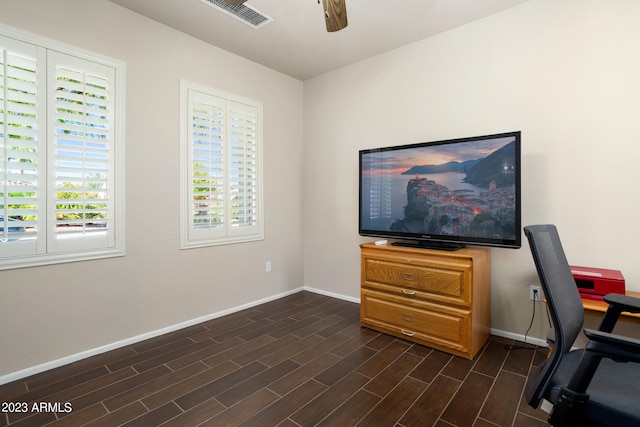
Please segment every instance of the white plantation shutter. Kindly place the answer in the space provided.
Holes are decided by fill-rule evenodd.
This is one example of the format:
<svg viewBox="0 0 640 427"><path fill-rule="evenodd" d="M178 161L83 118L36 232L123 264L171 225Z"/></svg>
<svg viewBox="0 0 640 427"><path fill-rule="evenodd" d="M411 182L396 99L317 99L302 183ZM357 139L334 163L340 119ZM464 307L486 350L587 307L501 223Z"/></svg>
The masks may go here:
<svg viewBox="0 0 640 427"><path fill-rule="evenodd" d="M122 218L123 208L123 148L124 64L73 49L39 37L21 33L14 37L11 29L0 25L0 269L82 260L124 255L124 231Z"/></svg>
<svg viewBox="0 0 640 427"><path fill-rule="evenodd" d="M45 191L42 187L46 164L45 159L46 150L43 145L45 129L45 94L42 79L44 75L44 49L12 39L0 36L0 257L34 255L45 250L45 238L44 227L40 227L40 223L45 220Z"/></svg>
<svg viewBox="0 0 640 427"><path fill-rule="evenodd" d="M230 233L247 234L249 228L256 228L258 221L257 215L259 210L257 189L258 185L257 108L233 102L229 102L229 130L228 139L229 155L228 159L229 179L228 187L230 198L228 217L232 220Z"/></svg>
<svg viewBox="0 0 640 427"><path fill-rule="evenodd" d="M182 135L182 188L181 247L185 248L262 239L261 172L261 134L260 127L261 105L254 101L246 100L186 82L181 81Z"/></svg>
<svg viewBox="0 0 640 427"><path fill-rule="evenodd" d="M113 192L114 148L113 125L114 74L115 70L111 67L55 52L49 52L49 85L56 89L49 91L49 116L55 118L50 124L50 139L53 143L50 148L49 189L50 203L49 244L62 251L111 247L114 243L113 224L114 201Z"/></svg>
<svg viewBox="0 0 640 427"><path fill-rule="evenodd" d="M226 114L224 100L208 96L198 92L189 91L189 140L190 144L189 157L189 180L190 222L189 239L204 239L224 236L226 227L225 214L226 209L225 176L225 147L224 142Z"/></svg>

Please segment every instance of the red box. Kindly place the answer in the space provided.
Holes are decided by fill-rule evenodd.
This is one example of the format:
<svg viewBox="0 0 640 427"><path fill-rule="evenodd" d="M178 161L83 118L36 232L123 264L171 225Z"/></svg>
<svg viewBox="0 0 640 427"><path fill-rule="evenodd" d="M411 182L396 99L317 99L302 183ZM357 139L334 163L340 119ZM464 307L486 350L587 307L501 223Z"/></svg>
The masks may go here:
<svg viewBox="0 0 640 427"><path fill-rule="evenodd" d="M586 299L603 301L603 296L610 293L625 294L625 280L621 272L617 270L613 270L597 268L577 266L570 266L572 274L582 298Z"/></svg>

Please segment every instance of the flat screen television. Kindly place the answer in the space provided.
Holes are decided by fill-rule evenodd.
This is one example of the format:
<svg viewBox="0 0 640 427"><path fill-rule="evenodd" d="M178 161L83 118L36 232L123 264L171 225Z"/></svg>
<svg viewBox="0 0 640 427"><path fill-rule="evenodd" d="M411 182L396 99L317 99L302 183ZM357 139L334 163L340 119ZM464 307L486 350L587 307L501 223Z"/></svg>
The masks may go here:
<svg viewBox="0 0 640 427"><path fill-rule="evenodd" d="M469 245L517 248L521 246L521 131L363 150L359 151L359 235L398 239L394 244L452 250Z"/></svg>

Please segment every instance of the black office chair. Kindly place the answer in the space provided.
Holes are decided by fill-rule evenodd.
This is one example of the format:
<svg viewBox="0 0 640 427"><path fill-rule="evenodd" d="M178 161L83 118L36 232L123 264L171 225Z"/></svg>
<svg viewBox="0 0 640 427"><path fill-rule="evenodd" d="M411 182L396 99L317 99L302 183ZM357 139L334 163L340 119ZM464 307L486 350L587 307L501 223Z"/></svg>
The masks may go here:
<svg viewBox="0 0 640 427"><path fill-rule="evenodd" d="M640 340L623 337L611 333L619 316L624 311L640 313L640 299L614 294L606 295L605 300L610 306L598 330L583 330L589 340L584 349L570 350L583 325L584 312L579 293L563 250L555 225L534 225L523 228L528 239L538 274L546 299L553 327L550 355L530 376L525 387L525 398L530 406L537 408L544 398L554 406L549 417L549 424L556 426L613 426L617 427L640 426Z"/></svg>

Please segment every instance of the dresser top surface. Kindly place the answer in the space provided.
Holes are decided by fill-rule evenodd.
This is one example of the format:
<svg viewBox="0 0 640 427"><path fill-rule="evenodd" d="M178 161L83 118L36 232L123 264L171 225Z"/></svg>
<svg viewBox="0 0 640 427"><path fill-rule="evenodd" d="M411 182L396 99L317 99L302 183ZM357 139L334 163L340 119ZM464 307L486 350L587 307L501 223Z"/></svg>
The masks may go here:
<svg viewBox="0 0 640 427"><path fill-rule="evenodd" d="M395 253L411 254L415 256L440 256L456 258L456 257L465 258L483 256L490 256L491 251L490 248L483 247L469 246L453 251L442 250L422 248L401 246L396 246L390 243L380 245L376 245L375 242L368 242L359 245L363 249L377 249L393 251Z"/></svg>

